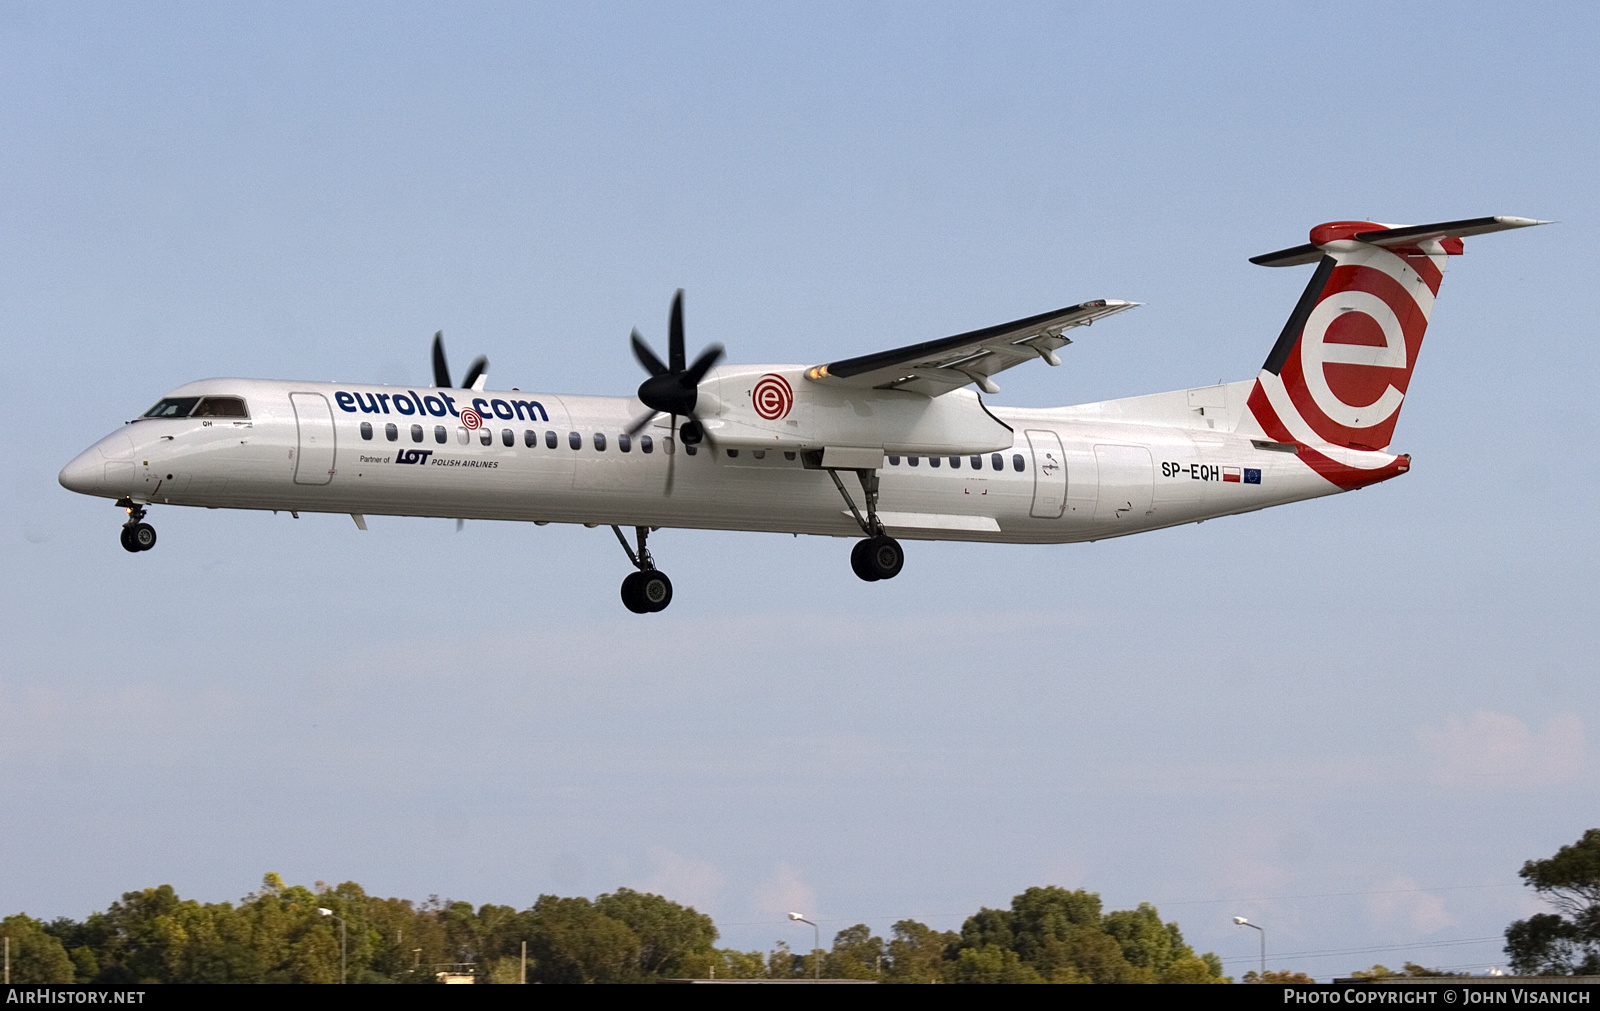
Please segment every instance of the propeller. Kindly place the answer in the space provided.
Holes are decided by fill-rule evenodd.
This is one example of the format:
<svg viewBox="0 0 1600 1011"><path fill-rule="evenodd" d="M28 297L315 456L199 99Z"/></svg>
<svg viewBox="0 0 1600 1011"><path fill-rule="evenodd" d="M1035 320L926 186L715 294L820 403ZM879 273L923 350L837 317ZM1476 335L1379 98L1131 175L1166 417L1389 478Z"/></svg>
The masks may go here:
<svg viewBox="0 0 1600 1011"><path fill-rule="evenodd" d="M637 397L650 411L635 421L628 431L630 436L635 435L660 414L671 415L673 429L678 431L678 416L690 418L677 433L685 445L693 446L707 438L707 434L695 411L698 401L698 386L708 372L724 354L723 346L715 343L707 346L692 364L686 364L683 313L683 289L678 289L674 295L669 320L669 363L664 365L635 328L631 335L631 344L635 357L650 375L638 388ZM671 494L676 454L669 458L667 494Z"/></svg>
<svg viewBox="0 0 1600 1011"><path fill-rule="evenodd" d="M432 363L435 386L439 388L456 388L451 379L443 347L442 330L435 334L432 347ZM486 375L489 363L486 356L480 355L470 364L459 389L474 389L482 377Z"/></svg>

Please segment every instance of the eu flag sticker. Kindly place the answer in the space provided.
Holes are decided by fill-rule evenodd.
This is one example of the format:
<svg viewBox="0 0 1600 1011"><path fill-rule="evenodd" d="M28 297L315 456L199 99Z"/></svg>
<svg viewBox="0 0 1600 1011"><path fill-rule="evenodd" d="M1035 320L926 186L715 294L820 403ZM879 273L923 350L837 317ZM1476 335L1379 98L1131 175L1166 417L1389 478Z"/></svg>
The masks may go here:
<svg viewBox="0 0 1600 1011"><path fill-rule="evenodd" d="M1261 481L1261 470L1254 468L1245 468L1243 472L1243 483L1260 485Z"/></svg>

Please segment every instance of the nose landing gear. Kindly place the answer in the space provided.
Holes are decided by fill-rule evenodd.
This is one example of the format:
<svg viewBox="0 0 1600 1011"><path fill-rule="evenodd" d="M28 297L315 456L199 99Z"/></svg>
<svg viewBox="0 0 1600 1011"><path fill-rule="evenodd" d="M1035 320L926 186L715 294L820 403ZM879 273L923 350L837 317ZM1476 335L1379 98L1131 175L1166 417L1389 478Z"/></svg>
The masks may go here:
<svg viewBox="0 0 1600 1011"><path fill-rule="evenodd" d="M144 507L134 503L130 500L125 499L117 503L126 509L129 518L120 531L120 541L124 549L131 553L135 553L148 550L156 546L157 536L154 527L142 521L147 513Z"/></svg>
<svg viewBox="0 0 1600 1011"><path fill-rule="evenodd" d="M670 605L673 591L671 582L665 574L656 569L646 545L649 527L636 527L637 551L630 545L617 525L611 527L636 570L625 578L621 586L621 597L624 604L631 612L640 614L658 612Z"/></svg>

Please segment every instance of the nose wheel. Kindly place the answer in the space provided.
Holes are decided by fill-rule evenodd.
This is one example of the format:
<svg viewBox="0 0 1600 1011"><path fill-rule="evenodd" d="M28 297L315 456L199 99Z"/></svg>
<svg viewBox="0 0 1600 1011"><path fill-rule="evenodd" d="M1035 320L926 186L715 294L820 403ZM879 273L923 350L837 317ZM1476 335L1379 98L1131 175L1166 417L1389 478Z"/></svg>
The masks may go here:
<svg viewBox="0 0 1600 1011"><path fill-rule="evenodd" d="M158 540L154 527L143 521L146 511L143 507L124 499L120 504L126 508L129 518L120 530L120 541L123 548L130 553L142 552L153 548Z"/></svg>
<svg viewBox="0 0 1600 1011"><path fill-rule="evenodd" d="M673 591L670 579L656 568L646 545L649 527L636 527L637 551L629 544L618 526L612 525L613 530L636 570L624 579L621 586L621 600L632 613L642 614L662 611L671 603Z"/></svg>

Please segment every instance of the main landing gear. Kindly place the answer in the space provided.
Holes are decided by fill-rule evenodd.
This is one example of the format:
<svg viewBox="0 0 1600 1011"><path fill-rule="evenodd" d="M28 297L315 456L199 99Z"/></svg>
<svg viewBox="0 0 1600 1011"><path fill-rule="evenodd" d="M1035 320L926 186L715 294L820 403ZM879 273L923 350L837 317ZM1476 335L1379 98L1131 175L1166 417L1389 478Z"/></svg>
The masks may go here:
<svg viewBox="0 0 1600 1011"><path fill-rule="evenodd" d="M866 537L852 548L851 565L856 575L864 581L875 581L892 578L900 573L904 562L904 552L897 540L887 535L877 513L879 484L877 471L864 469L856 471L864 492L867 514L864 519L835 469L828 469L829 474Z"/></svg>
<svg viewBox="0 0 1600 1011"><path fill-rule="evenodd" d="M129 518L122 528L120 534L120 540L123 548L131 553L149 550L155 546L157 537L154 527L142 521L147 513L144 507L134 503L130 500L125 499L117 503L126 509Z"/></svg>
<svg viewBox="0 0 1600 1011"><path fill-rule="evenodd" d="M621 586L621 598L625 606L634 613L642 614L662 611L670 604L672 597L672 584L666 575L655 568L653 559L647 548L648 527L636 526L637 551L630 545L618 526L612 524L612 529L636 570L625 578Z"/></svg>

